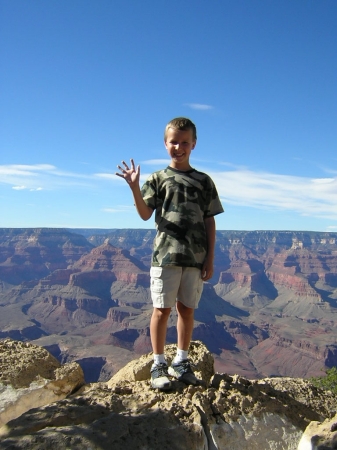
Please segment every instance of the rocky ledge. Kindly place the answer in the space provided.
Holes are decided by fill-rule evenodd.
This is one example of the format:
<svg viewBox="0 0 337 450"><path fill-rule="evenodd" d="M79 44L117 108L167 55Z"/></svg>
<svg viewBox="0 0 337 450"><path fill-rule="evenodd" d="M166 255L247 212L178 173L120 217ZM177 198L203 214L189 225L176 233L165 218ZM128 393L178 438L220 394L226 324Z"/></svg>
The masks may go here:
<svg viewBox="0 0 337 450"><path fill-rule="evenodd" d="M7 339L0 342L0 427L10 421L20 417L24 413L32 408L50 404L55 401L66 398L71 393L78 390L84 383L84 375L80 365L74 362L62 365L48 352L44 348L26 343Z"/></svg>
<svg viewBox="0 0 337 450"><path fill-rule="evenodd" d="M59 400L55 398L43 405L31 397L29 402L21 400L26 404L16 418L8 419L0 429L0 449L64 449L94 450L103 449L192 450L196 449L246 450L282 450L325 450L335 448L337 436L337 400L333 393L316 388L307 380L291 378L272 378L260 380L249 380L239 376L231 376L214 372L212 355L200 341L191 342L190 357L195 367L195 372L200 381L199 386L187 386L177 381L173 382L171 392L162 392L151 389L149 380L152 355L148 354L129 363L106 383L94 383L81 386L83 379L74 376L74 370L63 371L63 387L67 385L68 389L61 388L61 383L57 384L55 372L64 369L45 350L31 344L5 340L0 343L0 352L2 389L11 387L13 391L28 389L35 383L44 380L43 387L53 385L56 395L62 391L65 398ZM165 350L169 361L174 357L175 345L168 345ZM8 402L2 405L4 414L11 406ZM10 361L11 370L7 369L5 361Z"/></svg>

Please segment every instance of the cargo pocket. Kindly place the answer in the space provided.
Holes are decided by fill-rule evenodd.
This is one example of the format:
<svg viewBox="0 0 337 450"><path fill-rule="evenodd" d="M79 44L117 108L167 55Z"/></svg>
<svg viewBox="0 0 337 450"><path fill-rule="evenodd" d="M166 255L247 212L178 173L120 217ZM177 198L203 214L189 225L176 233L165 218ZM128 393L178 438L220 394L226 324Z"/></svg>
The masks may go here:
<svg viewBox="0 0 337 450"><path fill-rule="evenodd" d="M200 300L202 294L203 288L203 284L204 284L202 279L201 276L198 280L196 291L196 306L197 306Z"/></svg>
<svg viewBox="0 0 337 450"><path fill-rule="evenodd" d="M150 270L150 275L151 279L150 284L150 289L152 293L161 294L163 290L163 280L160 278L162 274L162 268L160 267L151 267Z"/></svg>

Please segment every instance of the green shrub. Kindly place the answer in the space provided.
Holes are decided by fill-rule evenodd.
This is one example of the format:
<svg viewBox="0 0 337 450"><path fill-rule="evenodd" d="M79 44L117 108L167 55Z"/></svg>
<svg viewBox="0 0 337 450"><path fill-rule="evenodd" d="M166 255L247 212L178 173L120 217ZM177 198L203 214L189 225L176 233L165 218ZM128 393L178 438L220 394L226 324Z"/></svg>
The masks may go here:
<svg viewBox="0 0 337 450"><path fill-rule="evenodd" d="M323 389L332 391L332 392L337 394L337 367L333 367L331 368L326 370L326 376L318 377L314 377L310 378L310 382L315 385L315 386Z"/></svg>

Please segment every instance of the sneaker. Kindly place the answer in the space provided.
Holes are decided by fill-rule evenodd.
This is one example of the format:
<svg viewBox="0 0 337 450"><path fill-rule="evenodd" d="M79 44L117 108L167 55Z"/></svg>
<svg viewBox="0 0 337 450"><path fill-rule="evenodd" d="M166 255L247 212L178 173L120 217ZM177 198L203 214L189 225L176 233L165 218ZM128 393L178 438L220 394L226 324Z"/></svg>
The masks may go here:
<svg viewBox="0 0 337 450"><path fill-rule="evenodd" d="M153 365L151 369L151 385L153 389L167 390L171 388L171 382L168 378L168 368L167 364L163 363Z"/></svg>
<svg viewBox="0 0 337 450"><path fill-rule="evenodd" d="M187 359L177 363L172 363L169 369L168 370L169 375L170 375L178 379L178 381L181 381L189 385L196 385L198 384L198 380L195 376L191 367L191 363Z"/></svg>

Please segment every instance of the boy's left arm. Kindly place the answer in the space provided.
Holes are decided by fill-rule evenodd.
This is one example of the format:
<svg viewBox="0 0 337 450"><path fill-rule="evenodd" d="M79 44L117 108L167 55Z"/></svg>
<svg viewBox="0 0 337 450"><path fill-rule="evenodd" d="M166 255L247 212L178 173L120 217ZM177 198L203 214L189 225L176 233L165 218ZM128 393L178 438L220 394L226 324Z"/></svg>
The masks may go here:
<svg viewBox="0 0 337 450"><path fill-rule="evenodd" d="M212 217L208 217L204 219L205 228L206 232L207 244L207 252L205 260L203 266L202 270L201 275L202 280L205 281L209 280L213 275L214 258L215 242L216 233L215 220L213 216Z"/></svg>

